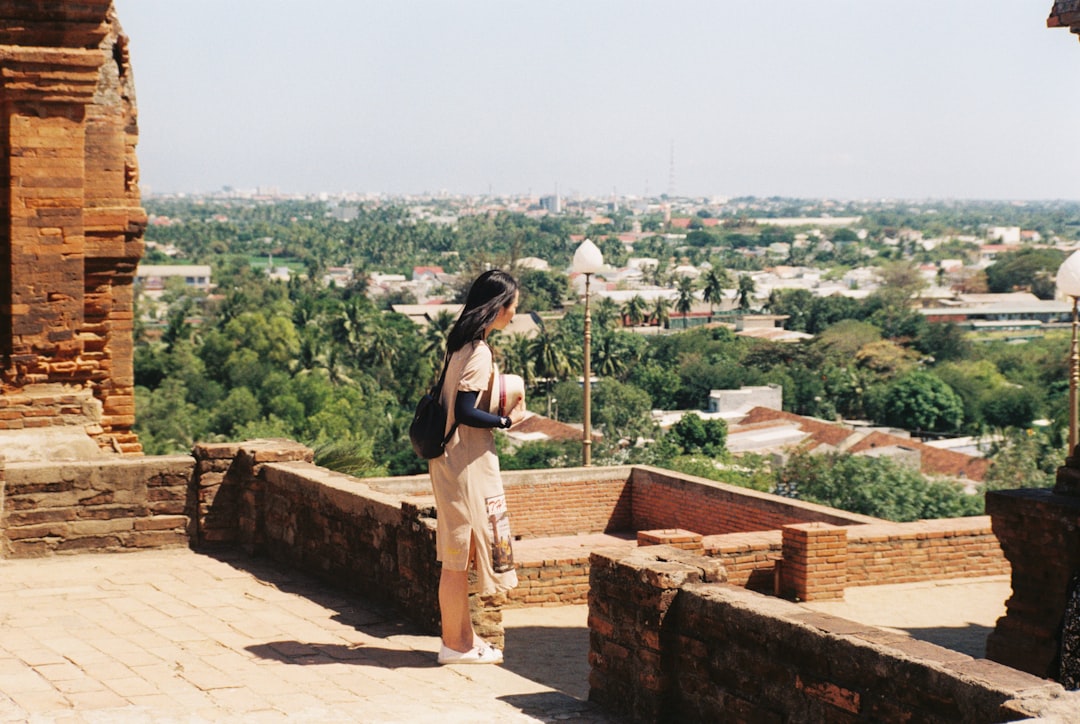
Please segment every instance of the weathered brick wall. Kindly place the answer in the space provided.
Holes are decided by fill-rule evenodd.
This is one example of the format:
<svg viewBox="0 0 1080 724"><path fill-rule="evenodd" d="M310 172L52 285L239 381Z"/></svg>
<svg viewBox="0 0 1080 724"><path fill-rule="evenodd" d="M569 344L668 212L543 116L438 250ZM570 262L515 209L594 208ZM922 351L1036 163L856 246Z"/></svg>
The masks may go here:
<svg viewBox="0 0 1080 724"><path fill-rule="evenodd" d="M847 527L846 567L847 586L874 585L884 582L903 583L958 577L976 577L1009 574L1010 566L992 529L990 516L971 517L920 521L907 523L883 523Z"/></svg>
<svg viewBox="0 0 1080 724"><path fill-rule="evenodd" d="M302 462L265 464L261 469L261 550L275 559L320 577L340 587L395 604L407 615L434 631L438 631L438 568L435 558L435 521L430 508L421 509L398 496L373 489L360 480ZM489 633L488 623L482 622L481 629ZM496 639L502 639L500 625Z"/></svg>
<svg viewBox="0 0 1080 724"><path fill-rule="evenodd" d="M134 455L142 450L134 433L133 322L133 280L147 218L140 205L135 150L137 131L133 83L126 41L109 0L87 0L77 3L43 3L38 0L7 0L0 29L0 182L6 191L0 199L0 398L17 398L0 407L2 430L71 423L71 411L61 411L42 397L22 394L41 385L65 385L75 395L89 390L98 403L93 415L77 421L103 450Z"/></svg>
<svg viewBox="0 0 1080 724"><path fill-rule="evenodd" d="M588 553L576 558L533 560L515 560L519 586L508 593L508 606L549 606L582 604L587 602L589 587L589 560Z"/></svg>
<svg viewBox="0 0 1080 724"><path fill-rule="evenodd" d="M787 524L821 521L839 525L878 522L876 518L841 511L823 506L759 492L691 476L686 476L651 467L635 466L631 474L633 529L681 528L706 535L778 529Z"/></svg>
<svg viewBox="0 0 1080 724"><path fill-rule="evenodd" d="M835 549L823 548L812 552L813 560L800 560L810 548L784 550L783 540L792 543L791 528L828 524L798 524L774 531L705 536L703 542L705 552L724 563L730 583L765 593L780 591L784 595L805 600L811 595L818 599L837 594L841 579L844 587L911 582L959 577L977 577L1009 574L1011 568L992 529L988 515L904 523L880 522L842 527L847 543ZM788 582L786 589L777 577L782 567Z"/></svg>
<svg viewBox="0 0 1080 724"><path fill-rule="evenodd" d="M588 533L633 530L629 477L631 468L627 467L581 468L558 470L526 471L507 472L503 474L513 535L524 538L547 537Z"/></svg>
<svg viewBox="0 0 1080 724"><path fill-rule="evenodd" d="M1057 677L1060 634L1069 582L1072 576L1080 572L1080 496L1060 495L1045 489L993 491L987 494L986 505L992 520L993 529L1012 568L1012 595L1006 603L1006 615L998 621L987 642L987 657L1015 668L1041 676Z"/></svg>
<svg viewBox="0 0 1080 724"><path fill-rule="evenodd" d="M187 513L191 519L190 537L195 547L240 543L251 553L263 544L262 466L269 463L293 461L313 462L313 450L293 441L282 439L258 439L237 443L199 443L193 450L195 473L188 499Z"/></svg>
<svg viewBox="0 0 1080 724"><path fill-rule="evenodd" d="M843 599L847 580L846 568L847 552L847 528L824 523L806 523L785 526L782 530L782 558L779 593L788 598L802 601Z"/></svg>
<svg viewBox="0 0 1080 724"><path fill-rule="evenodd" d="M782 557L782 537L780 530L708 536L702 537L705 554L715 558L721 562L727 573L727 581L732 584L745 587L755 591L772 594L776 588L775 571L776 564Z"/></svg>
<svg viewBox="0 0 1080 724"><path fill-rule="evenodd" d="M120 550L187 545L186 497L193 469L192 459L187 456L166 456L140 459L118 459L104 463L10 463L6 465L0 519L0 557L32 557L68 552Z"/></svg>
<svg viewBox="0 0 1080 724"><path fill-rule="evenodd" d="M186 510L190 520L189 532L192 545L197 548L225 544L234 544L240 540L240 499L247 481L240 475L229 475L240 449L240 443L220 443L216 444L197 444L192 451L195 462L194 473L188 495Z"/></svg>
<svg viewBox="0 0 1080 724"><path fill-rule="evenodd" d="M668 694L680 672L672 671L662 657L674 632L666 618L682 586L693 583L725 581L725 572L720 564L708 558L665 546L649 546L616 556L594 553L591 557L589 605L590 651L590 699L614 711L641 721L683 721L669 707Z"/></svg>
<svg viewBox="0 0 1080 724"><path fill-rule="evenodd" d="M30 385L10 394L0 395L0 430L20 430L65 425L82 426L92 433L101 426L101 405L93 396L90 390L67 385L53 384Z"/></svg>
<svg viewBox="0 0 1080 724"><path fill-rule="evenodd" d="M639 549L621 557L593 554L589 607L590 637L590 699L633 721L763 721L830 722L879 721L967 722L1009 721L1042 716L1048 721L1071 721L1080 709L1080 692L1066 692L1058 685L986 660L976 659L898 634L807 610L795 604L710 580L724 577L709 567L708 560L674 548L658 546Z"/></svg>

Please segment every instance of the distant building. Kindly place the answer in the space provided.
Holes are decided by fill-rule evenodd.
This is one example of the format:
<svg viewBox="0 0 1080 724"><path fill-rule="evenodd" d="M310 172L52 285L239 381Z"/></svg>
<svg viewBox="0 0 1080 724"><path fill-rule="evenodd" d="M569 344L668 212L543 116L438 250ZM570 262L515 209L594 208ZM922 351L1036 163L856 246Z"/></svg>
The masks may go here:
<svg viewBox="0 0 1080 724"><path fill-rule="evenodd" d="M727 447L731 452L748 452L783 455L792 450L799 449L815 453L839 452L876 457L889 457L917 469L924 475L946 477L971 483L981 482L990 466L987 459L929 445L913 439L901 431L885 431L877 429L860 429L765 407L756 407L735 425L729 428Z"/></svg>
<svg viewBox="0 0 1080 724"><path fill-rule="evenodd" d="M997 256L1004 253L1014 252L1021 248L1017 242L1013 244L986 244L981 246L979 251L980 257L980 265L987 266L995 261Z"/></svg>
<svg viewBox="0 0 1080 724"><path fill-rule="evenodd" d="M437 279L440 275L444 274L443 268L439 266L418 266L413 268L412 277L412 281L428 281Z"/></svg>
<svg viewBox="0 0 1080 724"><path fill-rule="evenodd" d="M1021 240L1021 228L1017 226L1004 227L1002 226L989 227L987 234L987 238L1000 244L1019 244Z"/></svg>
<svg viewBox="0 0 1080 724"><path fill-rule="evenodd" d="M1057 300L1041 300L1028 293L1007 293L1002 294L962 295L954 299L942 301L940 306L919 309L929 322L951 322L963 328L973 330L999 330L1003 331L1034 330L1064 326L1071 323L1071 303Z"/></svg>
<svg viewBox="0 0 1080 724"><path fill-rule="evenodd" d="M523 257L516 260L514 264L515 270L522 270L545 271L550 270L550 264L545 260L538 257Z"/></svg>
<svg viewBox="0 0 1080 724"><path fill-rule="evenodd" d="M329 267L326 271L322 278L323 285L328 286L332 284L337 287L348 287L354 282L354 272L352 267L346 266L339 266L337 267Z"/></svg>
<svg viewBox="0 0 1080 724"><path fill-rule="evenodd" d="M773 384L761 386L744 386L737 390L728 389L724 390L710 390L708 405L708 411L727 414L734 413L744 415L751 409L758 406L778 410L782 409L783 386Z"/></svg>
<svg viewBox="0 0 1080 724"><path fill-rule="evenodd" d="M540 207L552 214L560 214L562 211L562 203L561 198L558 194L541 197L539 201Z"/></svg>
<svg viewBox="0 0 1080 724"><path fill-rule="evenodd" d="M151 296L159 295L165 288L166 280L170 278L181 278L186 286L202 292L209 292L212 287L211 278L211 267L207 265L141 265L136 269L135 282L143 292Z"/></svg>

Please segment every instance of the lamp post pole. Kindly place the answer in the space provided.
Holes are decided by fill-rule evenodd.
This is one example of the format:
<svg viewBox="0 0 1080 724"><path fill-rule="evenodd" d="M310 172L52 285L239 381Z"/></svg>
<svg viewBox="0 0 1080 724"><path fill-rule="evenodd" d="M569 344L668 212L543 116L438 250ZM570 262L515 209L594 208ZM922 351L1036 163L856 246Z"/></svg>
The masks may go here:
<svg viewBox="0 0 1080 724"><path fill-rule="evenodd" d="M583 389L584 402L583 407L583 428L582 453L584 466L591 466L591 329L590 302L590 283L591 273L585 273L584 343L584 353L583 368L584 372ZM1074 315L1074 351L1075 349L1075 313Z"/></svg>
<svg viewBox="0 0 1080 724"><path fill-rule="evenodd" d="M583 419L582 460L584 466L591 466L591 447L592 441L591 424L591 343L590 287L591 275L603 271L603 257L598 247L590 239L585 239L574 253L572 270L585 276L584 336L583 385Z"/></svg>

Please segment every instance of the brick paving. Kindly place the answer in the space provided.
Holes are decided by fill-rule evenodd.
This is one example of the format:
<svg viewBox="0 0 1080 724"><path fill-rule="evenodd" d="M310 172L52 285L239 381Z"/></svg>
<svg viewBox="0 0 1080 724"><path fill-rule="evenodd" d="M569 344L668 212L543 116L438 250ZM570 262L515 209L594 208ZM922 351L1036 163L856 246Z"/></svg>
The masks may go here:
<svg viewBox="0 0 1080 724"><path fill-rule="evenodd" d="M434 661L439 639L423 632L389 608L335 590L307 576L238 553L203 555L184 548L125 554L87 554L39 559L0 560L0 723L89 724L236 722L408 722L437 719L443 724L462 722L568 722L585 724L615 721L588 703L586 606L569 606L505 610L506 660L504 667L438 667ZM1008 576L848 589L845 601L805 604L808 608L896 630L978 657L1010 591ZM575 537L550 541L531 555L560 558L595 545L625 546L627 541Z"/></svg>
<svg viewBox="0 0 1080 724"><path fill-rule="evenodd" d="M127 554L98 554L0 561L0 723L82 724L157 722L415 722L564 722L597 723L614 721L587 703L587 634L584 607L507 612L506 665L441 667L434 662L439 638L426 634L385 607L341 593L308 577L241 554L202 555L183 548Z"/></svg>

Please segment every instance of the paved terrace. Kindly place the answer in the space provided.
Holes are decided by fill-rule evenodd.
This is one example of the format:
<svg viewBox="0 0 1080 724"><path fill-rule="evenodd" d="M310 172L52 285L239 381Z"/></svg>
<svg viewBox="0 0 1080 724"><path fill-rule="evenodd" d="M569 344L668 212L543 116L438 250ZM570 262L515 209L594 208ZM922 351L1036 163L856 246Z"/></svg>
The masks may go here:
<svg viewBox="0 0 1080 724"><path fill-rule="evenodd" d="M124 554L96 554L0 561L0 722L70 723L185 722L476 722L613 722L588 703L586 606L506 610L506 661L503 667L439 667L434 662L438 641L382 606L337 592L313 579L237 553L204 555L184 548ZM847 602L815 604L817 610L908 631L911 635L981 657L984 638L1003 611L1010 584L1003 577L850 589Z"/></svg>

